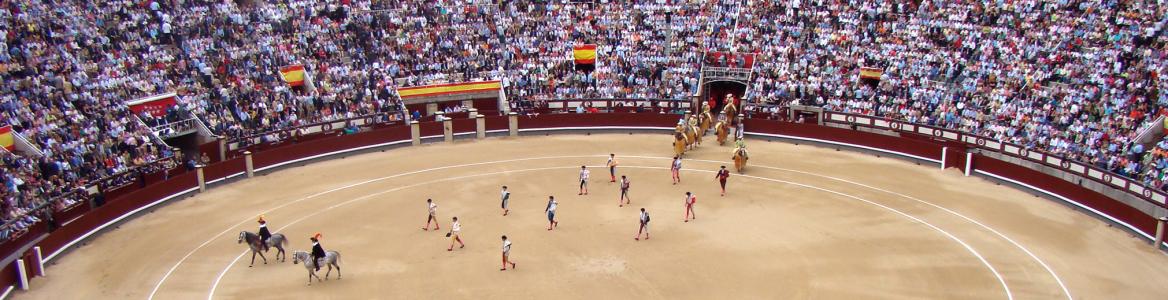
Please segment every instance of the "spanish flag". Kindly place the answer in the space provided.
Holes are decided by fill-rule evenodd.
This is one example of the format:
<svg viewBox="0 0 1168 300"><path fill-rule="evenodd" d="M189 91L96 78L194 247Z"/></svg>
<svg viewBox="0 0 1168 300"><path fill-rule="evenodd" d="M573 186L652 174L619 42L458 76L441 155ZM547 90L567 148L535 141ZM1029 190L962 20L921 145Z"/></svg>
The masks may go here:
<svg viewBox="0 0 1168 300"><path fill-rule="evenodd" d="M573 51L574 58L576 64L595 64L596 56L596 44L586 44L574 46Z"/></svg>
<svg viewBox="0 0 1168 300"><path fill-rule="evenodd" d="M1 146L9 151L15 151L14 140L14 135L11 125L0 127L0 146Z"/></svg>
<svg viewBox="0 0 1168 300"><path fill-rule="evenodd" d="M881 76L882 76L883 70L879 68L867 67L862 67L860 70L860 75L861 79L880 80Z"/></svg>
<svg viewBox="0 0 1168 300"><path fill-rule="evenodd" d="M289 85L294 87L303 86L306 78L304 66L298 64L284 67L280 69L280 73L284 81L288 83Z"/></svg>

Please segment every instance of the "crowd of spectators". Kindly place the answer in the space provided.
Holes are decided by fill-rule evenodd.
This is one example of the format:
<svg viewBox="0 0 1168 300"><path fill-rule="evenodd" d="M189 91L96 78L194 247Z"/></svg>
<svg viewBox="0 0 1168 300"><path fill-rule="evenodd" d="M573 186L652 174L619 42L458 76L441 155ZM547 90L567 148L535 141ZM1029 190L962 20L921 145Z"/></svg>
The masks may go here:
<svg viewBox="0 0 1168 300"><path fill-rule="evenodd" d="M830 110L881 116L964 131L1072 158L1142 181L1159 189L1168 191L1168 142L1160 142L1150 152L1134 140L1137 130L1165 113L1168 96L1161 92L1168 84L1162 74L1167 62L1163 26L1168 17L1168 7L1147 1L876 1L753 1L752 9L742 11L735 34L741 50L763 54L749 96L757 100L820 106ZM877 85L859 79L859 67L879 67L884 71Z"/></svg>
<svg viewBox="0 0 1168 300"><path fill-rule="evenodd" d="M38 220L29 210L92 181L157 161L184 162L198 157L175 157L148 127L196 117L215 133L231 139L312 123L382 113L395 120L408 116L396 94L396 87L480 80L502 80L507 97L520 107L562 98L627 98L686 99L697 91L705 51L757 54L746 98L757 102L822 106L831 110L882 116L970 132L1081 160L1168 190L1168 140L1145 147L1132 142L1137 129L1164 113L1165 38L1162 31L1168 8L1148 1L854 1L798 0L504 1L236 0L52 1L14 0L0 2L0 123L11 126L44 153L38 156L5 153L0 190L5 236ZM127 100L169 92L177 92L177 104L164 117L139 120L123 103ZM291 88L280 78L279 67L304 64L312 87ZM574 66L570 49L577 44L597 44L595 66ZM877 67L884 71L879 81L860 80L859 67Z"/></svg>

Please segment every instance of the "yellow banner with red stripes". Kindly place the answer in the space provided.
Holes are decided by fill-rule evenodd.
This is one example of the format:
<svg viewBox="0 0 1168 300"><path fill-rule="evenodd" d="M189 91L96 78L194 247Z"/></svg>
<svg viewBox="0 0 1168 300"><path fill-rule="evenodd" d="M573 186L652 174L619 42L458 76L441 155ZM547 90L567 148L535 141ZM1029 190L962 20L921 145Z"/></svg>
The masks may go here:
<svg viewBox="0 0 1168 300"><path fill-rule="evenodd" d="M596 51L596 44L585 44L581 45L574 46L573 51L573 56L576 64L594 64L597 56Z"/></svg>
<svg viewBox="0 0 1168 300"><path fill-rule="evenodd" d="M865 67L860 68L860 78L865 79L880 80L883 73L883 70L879 68Z"/></svg>
<svg viewBox="0 0 1168 300"><path fill-rule="evenodd" d="M13 151L15 149L14 140L15 140L11 125L0 127L0 146L1 146L9 151Z"/></svg>
<svg viewBox="0 0 1168 300"><path fill-rule="evenodd" d="M305 69L303 65L290 65L280 69L280 73L284 81L288 83L292 87L304 85L305 75Z"/></svg>
<svg viewBox="0 0 1168 300"><path fill-rule="evenodd" d="M468 82L459 83L430 85L413 87L399 88L398 93L401 98L421 97L445 95L456 94L472 93L488 91L496 91L501 89L501 81L494 81Z"/></svg>

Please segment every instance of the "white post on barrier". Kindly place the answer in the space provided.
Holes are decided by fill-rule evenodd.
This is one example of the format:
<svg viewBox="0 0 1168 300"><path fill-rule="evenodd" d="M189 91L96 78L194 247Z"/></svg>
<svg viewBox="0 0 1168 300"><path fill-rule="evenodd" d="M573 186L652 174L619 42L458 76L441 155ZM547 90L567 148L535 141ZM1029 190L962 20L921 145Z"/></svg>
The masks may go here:
<svg viewBox="0 0 1168 300"><path fill-rule="evenodd" d="M245 162L246 174L248 178L253 178L254 176L254 168L253 157L252 152L248 151L246 151L242 154L244 154Z"/></svg>
<svg viewBox="0 0 1168 300"><path fill-rule="evenodd" d="M36 261L38 268L37 270L38 276L43 277L45 276L45 272L43 255L40 245L33 248L34 250Z"/></svg>
<svg viewBox="0 0 1168 300"><path fill-rule="evenodd" d="M474 117L476 121L476 138L481 139L485 138L485 122L484 115L476 114Z"/></svg>
<svg viewBox="0 0 1168 300"><path fill-rule="evenodd" d="M453 131L452 124L453 120L445 116L444 112L437 112L436 115L442 119L444 141L448 143L453 142Z"/></svg>
<svg viewBox="0 0 1168 300"><path fill-rule="evenodd" d="M744 124L745 116L744 114L738 114L738 116L737 116L739 124L743 124L742 129L743 127L743 131L745 131L745 127ZM734 135L735 139L740 133L738 133L736 127L734 132L735 136ZM741 134L744 140L745 136L745 132L742 132Z"/></svg>
<svg viewBox="0 0 1168 300"><path fill-rule="evenodd" d="M509 136L518 136L518 114L515 112L509 112L508 114L509 126Z"/></svg>
<svg viewBox="0 0 1168 300"><path fill-rule="evenodd" d="M965 171L964 175L966 176L970 176L972 172L972 165L973 153L971 152L967 152L966 158Z"/></svg>
<svg viewBox="0 0 1168 300"><path fill-rule="evenodd" d="M414 146L420 145L420 123L416 120L410 122L411 135L412 139L412 145L416 145Z"/></svg>
<svg viewBox="0 0 1168 300"><path fill-rule="evenodd" d="M1154 248L1159 249L1162 245L1165 238L1165 227L1168 222L1168 217L1159 217L1158 220L1156 235L1153 244L1152 244Z"/></svg>
<svg viewBox="0 0 1168 300"><path fill-rule="evenodd" d="M206 189L206 185L204 171L204 166L202 165L196 165L196 170L197 178L199 186L199 191L204 193Z"/></svg>
<svg viewBox="0 0 1168 300"><path fill-rule="evenodd" d="M478 114L478 110L474 108L469 108L468 111L468 118L472 119L476 117Z"/></svg>
<svg viewBox="0 0 1168 300"><path fill-rule="evenodd" d="M226 161L227 159L226 153L227 153L228 148L227 144L227 140L223 137L218 137L217 139L219 151L219 161Z"/></svg>
<svg viewBox="0 0 1168 300"><path fill-rule="evenodd" d="M25 264L23 259L17 259L15 262L17 265L20 287L21 289L26 291L30 289L29 280Z"/></svg>
<svg viewBox="0 0 1168 300"><path fill-rule="evenodd" d="M940 161L941 161L941 167L940 167L943 171L947 166L946 167L947 150L948 148L947 147L943 147L942 149L942 153Z"/></svg>

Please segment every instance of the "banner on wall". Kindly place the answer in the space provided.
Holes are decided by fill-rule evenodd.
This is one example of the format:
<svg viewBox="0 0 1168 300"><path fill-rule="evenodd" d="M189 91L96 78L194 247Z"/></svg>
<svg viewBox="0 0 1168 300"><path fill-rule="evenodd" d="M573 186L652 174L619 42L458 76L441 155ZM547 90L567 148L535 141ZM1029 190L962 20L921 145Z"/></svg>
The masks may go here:
<svg viewBox="0 0 1168 300"><path fill-rule="evenodd" d="M398 94L402 99L422 97L427 97L447 95L464 94L487 92L496 92L501 89L501 82L497 80L491 81L467 82L458 83L443 84L398 88Z"/></svg>
<svg viewBox="0 0 1168 300"><path fill-rule="evenodd" d="M145 97L126 102L127 105L135 114L140 115L144 112L152 117L157 117L164 116L169 108L177 104L177 94L173 92Z"/></svg>

